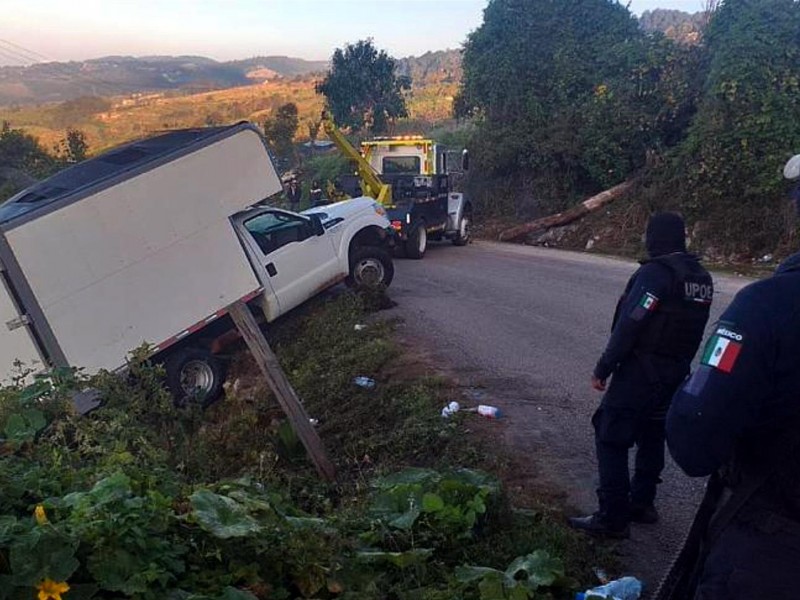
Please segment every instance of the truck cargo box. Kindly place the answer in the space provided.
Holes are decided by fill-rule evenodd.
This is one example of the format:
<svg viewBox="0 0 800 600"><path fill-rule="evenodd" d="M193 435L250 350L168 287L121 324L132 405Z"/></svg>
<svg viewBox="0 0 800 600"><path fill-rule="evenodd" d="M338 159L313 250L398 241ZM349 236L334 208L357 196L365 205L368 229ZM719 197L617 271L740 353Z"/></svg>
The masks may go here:
<svg viewBox="0 0 800 600"><path fill-rule="evenodd" d="M0 206L0 251L4 286L0 290L0 379L6 379L16 358L27 363L37 358L51 366L79 366L93 372L103 368L113 370L124 365L127 352L145 342L159 344L231 303L256 291L260 285L228 217L282 190L260 133L251 125L243 123L234 126L175 131L123 146L70 168L26 190Z"/></svg>

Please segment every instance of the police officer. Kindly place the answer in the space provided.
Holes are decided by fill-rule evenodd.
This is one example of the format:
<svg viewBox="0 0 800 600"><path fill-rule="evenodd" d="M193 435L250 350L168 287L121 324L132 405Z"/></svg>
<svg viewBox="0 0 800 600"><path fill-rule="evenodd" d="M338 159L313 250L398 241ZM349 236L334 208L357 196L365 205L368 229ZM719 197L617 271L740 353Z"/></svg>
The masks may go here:
<svg viewBox="0 0 800 600"><path fill-rule="evenodd" d="M610 339L592 374L592 386L599 391L606 391L606 380L613 375L611 382L593 419L600 485L598 490L599 510L592 515L569 519L573 527L590 533L622 538L629 536L629 521L653 523L659 519L654 506L657 485L664 466L664 422L672 395L689 372L691 361L702 339L713 294L712 279L697 257L686 252L684 221L678 214L658 212L649 219L646 235L646 244L649 257L630 279L615 311ZM628 452L635 444L637 448L634 474L631 481L628 466Z"/></svg>
<svg viewBox="0 0 800 600"><path fill-rule="evenodd" d="M709 485L721 480L724 487L721 499L706 531L695 599L702 600L761 598L773 600L796 598L800 587L800 253L785 260L772 277L752 284L740 291L722 316L705 347L699 368L675 395L667 420L667 440L673 457L688 475L698 477L715 473ZM785 175L793 179L800 177L800 154L786 164ZM800 212L800 185L793 194Z"/></svg>

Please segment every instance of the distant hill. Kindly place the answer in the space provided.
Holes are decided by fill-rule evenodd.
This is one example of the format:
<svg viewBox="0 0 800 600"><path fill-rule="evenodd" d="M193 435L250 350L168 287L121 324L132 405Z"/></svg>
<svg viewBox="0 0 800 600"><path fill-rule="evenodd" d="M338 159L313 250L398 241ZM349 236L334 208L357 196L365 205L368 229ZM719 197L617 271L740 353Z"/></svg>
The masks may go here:
<svg viewBox="0 0 800 600"><path fill-rule="evenodd" d="M157 56L145 57L111 56L84 61L41 63L25 67L0 67L0 105L18 105L64 101L86 96L115 96L144 92L178 90L197 92L246 85L278 77L292 77L326 69L326 63L282 56L258 57L241 61L219 62L205 57L189 56Z"/></svg>
<svg viewBox="0 0 800 600"><path fill-rule="evenodd" d="M689 13L677 10L663 9L644 11L639 20L641 27L648 32L662 32L667 37L684 44L695 44L699 42L701 32L706 22L707 16L705 12Z"/></svg>
<svg viewBox="0 0 800 600"><path fill-rule="evenodd" d="M422 86L437 83L459 83L462 74L460 50L449 50L427 52L419 57L409 57L397 59L397 72L401 75L409 76L415 86Z"/></svg>

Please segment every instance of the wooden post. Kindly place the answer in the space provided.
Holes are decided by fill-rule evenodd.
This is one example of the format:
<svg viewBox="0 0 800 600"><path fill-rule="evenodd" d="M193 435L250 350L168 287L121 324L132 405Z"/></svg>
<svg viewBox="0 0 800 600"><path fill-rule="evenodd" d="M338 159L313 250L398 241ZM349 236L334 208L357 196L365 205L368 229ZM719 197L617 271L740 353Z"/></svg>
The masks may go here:
<svg viewBox="0 0 800 600"><path fill-rule="evenodd" d="M293 428L309 454L320 476L329 481L335 480L335 467L329 459L321 441L296 393L287 378L276 356L270 347L248 306L241 300L228 307L229 313L246 343Z"/></svg>

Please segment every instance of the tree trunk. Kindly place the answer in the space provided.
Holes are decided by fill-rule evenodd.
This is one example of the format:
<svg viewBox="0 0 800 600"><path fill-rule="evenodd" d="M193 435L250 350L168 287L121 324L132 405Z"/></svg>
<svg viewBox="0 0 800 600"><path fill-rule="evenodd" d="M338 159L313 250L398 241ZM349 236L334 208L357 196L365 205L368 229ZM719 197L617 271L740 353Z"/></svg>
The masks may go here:
<svg viewBox="0 0 800 600"><path fill-rule="evenodd" d="M591 197L578 205L565 211L513 227L502 232L498 238L502 241L510 241L534 232L542 232L554 227L564 226L575 221L623 196L632 186L635 180L629 180Z"/></svg>

